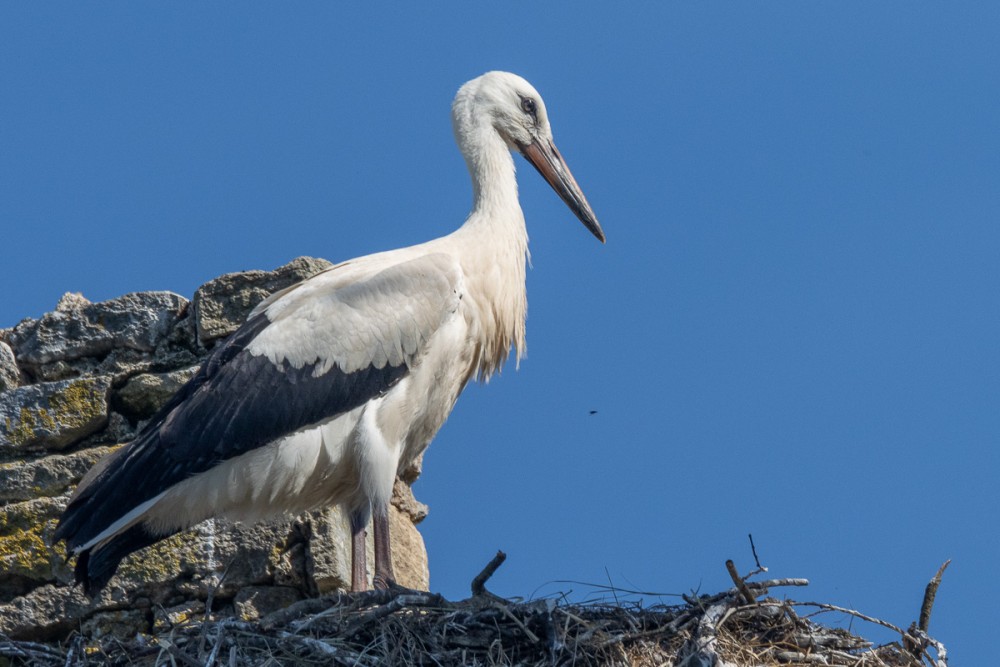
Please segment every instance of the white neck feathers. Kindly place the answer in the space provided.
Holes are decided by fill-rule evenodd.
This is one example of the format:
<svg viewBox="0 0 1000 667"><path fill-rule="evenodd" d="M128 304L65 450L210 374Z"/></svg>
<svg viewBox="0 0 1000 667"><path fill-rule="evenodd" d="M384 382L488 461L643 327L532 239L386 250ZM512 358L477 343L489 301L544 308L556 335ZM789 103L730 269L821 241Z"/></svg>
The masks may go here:
<svg viewBox="0 0 1000 667"><path fill-rule="evenodd" d="M469 168L473 189L473 208L463 227L455 233L455 238L466 245L461 254L469 291L470 305L475 308L480 329L472 374L486 379L501 367L514 347L519 360L525 353L525 324L527 305L525 285L525 266L528 259L527 234L519 202L514 161L508 146L492 124L490 116L474 104L474 90L463 89L456 98L453 107L453 125L457 142Z"/></svg>

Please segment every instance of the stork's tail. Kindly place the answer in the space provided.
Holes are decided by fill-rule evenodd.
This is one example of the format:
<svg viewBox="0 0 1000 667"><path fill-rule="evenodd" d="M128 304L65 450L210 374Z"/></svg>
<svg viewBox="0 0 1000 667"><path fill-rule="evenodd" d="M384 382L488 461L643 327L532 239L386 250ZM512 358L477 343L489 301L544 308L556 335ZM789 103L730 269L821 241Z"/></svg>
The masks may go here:
<svg viewBox="0 0 1000 667"><path fill-rule="evenodd" d="M168 535L151 533L143 524L137 524L95 547L78 552L74 573L76 581L82 585L88 596L94 597L104 588L115 573L121 561L128 555L167 537Z"/></svg>
<svg viewBox="0 0 1000 667"><path fill-rule="evenodd" d="M75 577L78 583L82 583L87 594L92 596L102 589L114 574L121 560L131 553L156 542L178 531L153 532L143 522L144 504L155 494L129 475L129 471L142 468L151 452L158 436L155 432L144 434L128 445L99 461L80 483L62 516L54 534L55 541L64 540L68 551L77 555ZM116 524L122 524L117 530L113 529Z"/></svg>

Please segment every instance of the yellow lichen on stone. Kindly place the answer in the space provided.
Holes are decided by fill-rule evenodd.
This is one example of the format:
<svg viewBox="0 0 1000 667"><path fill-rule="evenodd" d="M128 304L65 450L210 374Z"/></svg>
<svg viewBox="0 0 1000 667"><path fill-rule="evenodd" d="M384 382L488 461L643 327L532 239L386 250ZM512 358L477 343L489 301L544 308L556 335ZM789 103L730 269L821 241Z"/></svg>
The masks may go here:
<svg viewBox="0 0 1000 667"><path fill-rule="evenodd" d="M192 564L195 568L204 558L201 554L203 547L200 540L200 536L195 533L187 531L173 536L130 555L123 560L118 570L119 575L130 580L145 582L169 580L181 573L185 564Z"/></svg>
<svg viewBox="0 0 1000 667"><path fill-rule="evenodd" d="M73 427L82 426L91 420L94 414L103 412L104 408L105 397L102 392L97 389L98 381L93 378L85 378L74 382L61 391L54 394L49 398L49 404L55 416L53 424L57 422L66 426Z"/></svg>
<svg viewBox="0 0 1000 667"><path fill-rule="evenodd" d="M39 420L44 427L53 430L56 428L56 421L52 417L47 410L43 408L38 408L38 414Z"/></svg>
<svg viewBox="0 0 1000 667"><path fill-rule="evenodd" d="M35 405L23 405L16 416L6 418L6 442L16 447L30 445L42 446L67 444L80 430L98 426L100 419L106 415L106 396L109 379L102 377L91 377L70 381L60 389L34 399Z"/></svg>
<svg viewBox="0 0 1000 667"><path fill-rule="evenodd" d="M9 534L0 536L0 566L5 574L16 574L30 577L44 574L49 565L49 559L41 556L46 546L40 535L35 530L27 529L15 529Z"/></svg>
<svg viewBox="0 0 1000 667"><path fill-rule="evenodd" d="M7 575L18 575L36 579L53 579L53 564L66 558L64 546L50 547L46 538L54 529L60 506L46 498L4 506L0 511L0 573Z"/></svg>
<svg viewBox="0 0 1000 667"><path fill-rule="evenodd" d="M36 422L35 417L30 409L26 407L22 407L19 414L18 422L16 426L12 425L9 417L6 421L7 430L11 444L15 445L20 445L33 439L35 435L35 428Z"/></svg>

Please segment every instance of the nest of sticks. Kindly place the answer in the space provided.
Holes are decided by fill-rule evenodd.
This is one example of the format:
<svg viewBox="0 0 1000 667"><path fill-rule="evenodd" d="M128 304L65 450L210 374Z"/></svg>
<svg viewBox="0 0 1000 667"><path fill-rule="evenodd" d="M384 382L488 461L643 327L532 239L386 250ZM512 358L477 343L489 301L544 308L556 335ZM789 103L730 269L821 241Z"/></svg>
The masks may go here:
<svg viewBox="0 0 1000 667"><path fill-rule="evenodd" d="M0 663L69 667L99 665L241 666L314 665L491 665L602 665L712 667L849 665L855 667L947 667L946 648L925 633L931 607L945 564L928 586L919 621L906 630L860 613L831 605L770 597L771 588L807 586L806 579L747 580L765 568L741 578L727 561L735 586L715 595L685 596L682 605L646 606L606 602L574 604L554 597L525 602L502 599L486 590L484 584L504 559L501 552L472 583L473 597L453 603L436 594L400 589L353 594L342 593L301 601L255 622L227 618L185 622L158 636L140 636L128 642L112 639L94 642L77 635L60 646L6 640L0 635ZM878 646L846 630L822 625L823 613L845 614L895 631L899 640Z"/></svg>

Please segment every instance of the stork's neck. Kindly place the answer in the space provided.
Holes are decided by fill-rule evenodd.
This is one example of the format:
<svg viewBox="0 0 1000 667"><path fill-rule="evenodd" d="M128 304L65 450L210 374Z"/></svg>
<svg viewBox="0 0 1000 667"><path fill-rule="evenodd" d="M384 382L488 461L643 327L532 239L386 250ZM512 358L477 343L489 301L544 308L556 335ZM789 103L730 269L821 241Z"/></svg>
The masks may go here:
<svg viewBox="0 0 1000 667"><path fill-rule="evenodd" d="M452 235L462 249L459 255L468 285L467 303L476 311L480 338L472 374L487 378L502 365L512 346L516 348L518 359L524 354L525 320L526 314L525 265L528 258L527 237L523 214L519 205L514 163L509 149L491 125L472 132L456 132L471 175L473 187L473 208L464 225Z"/></svg>
<svg viewBox="0 0 1000 667"><path fill-rule="evenodd" d="M465 158L471 176L473 191L473 206L470 218L482 217L497 222L506 221L511 217L516 218L523 226L523 218L519 204L514 162L510 150L494 128L489 124L469 129L459 135L459 145Z"/></svg>
<svg viewBox="0 0 1000 667"><path fill-rule="evenodd" d="M473 207L465 223L459 231L459 235L472 239L468 254L480 256L483 266L504 265L504 270L513 271L511 264L517 264L523 267L527 254L527 235L524 218L519 202L514 160L507 145L491 125L483 124L456 133L471 176L473 188Z"/></svg>

